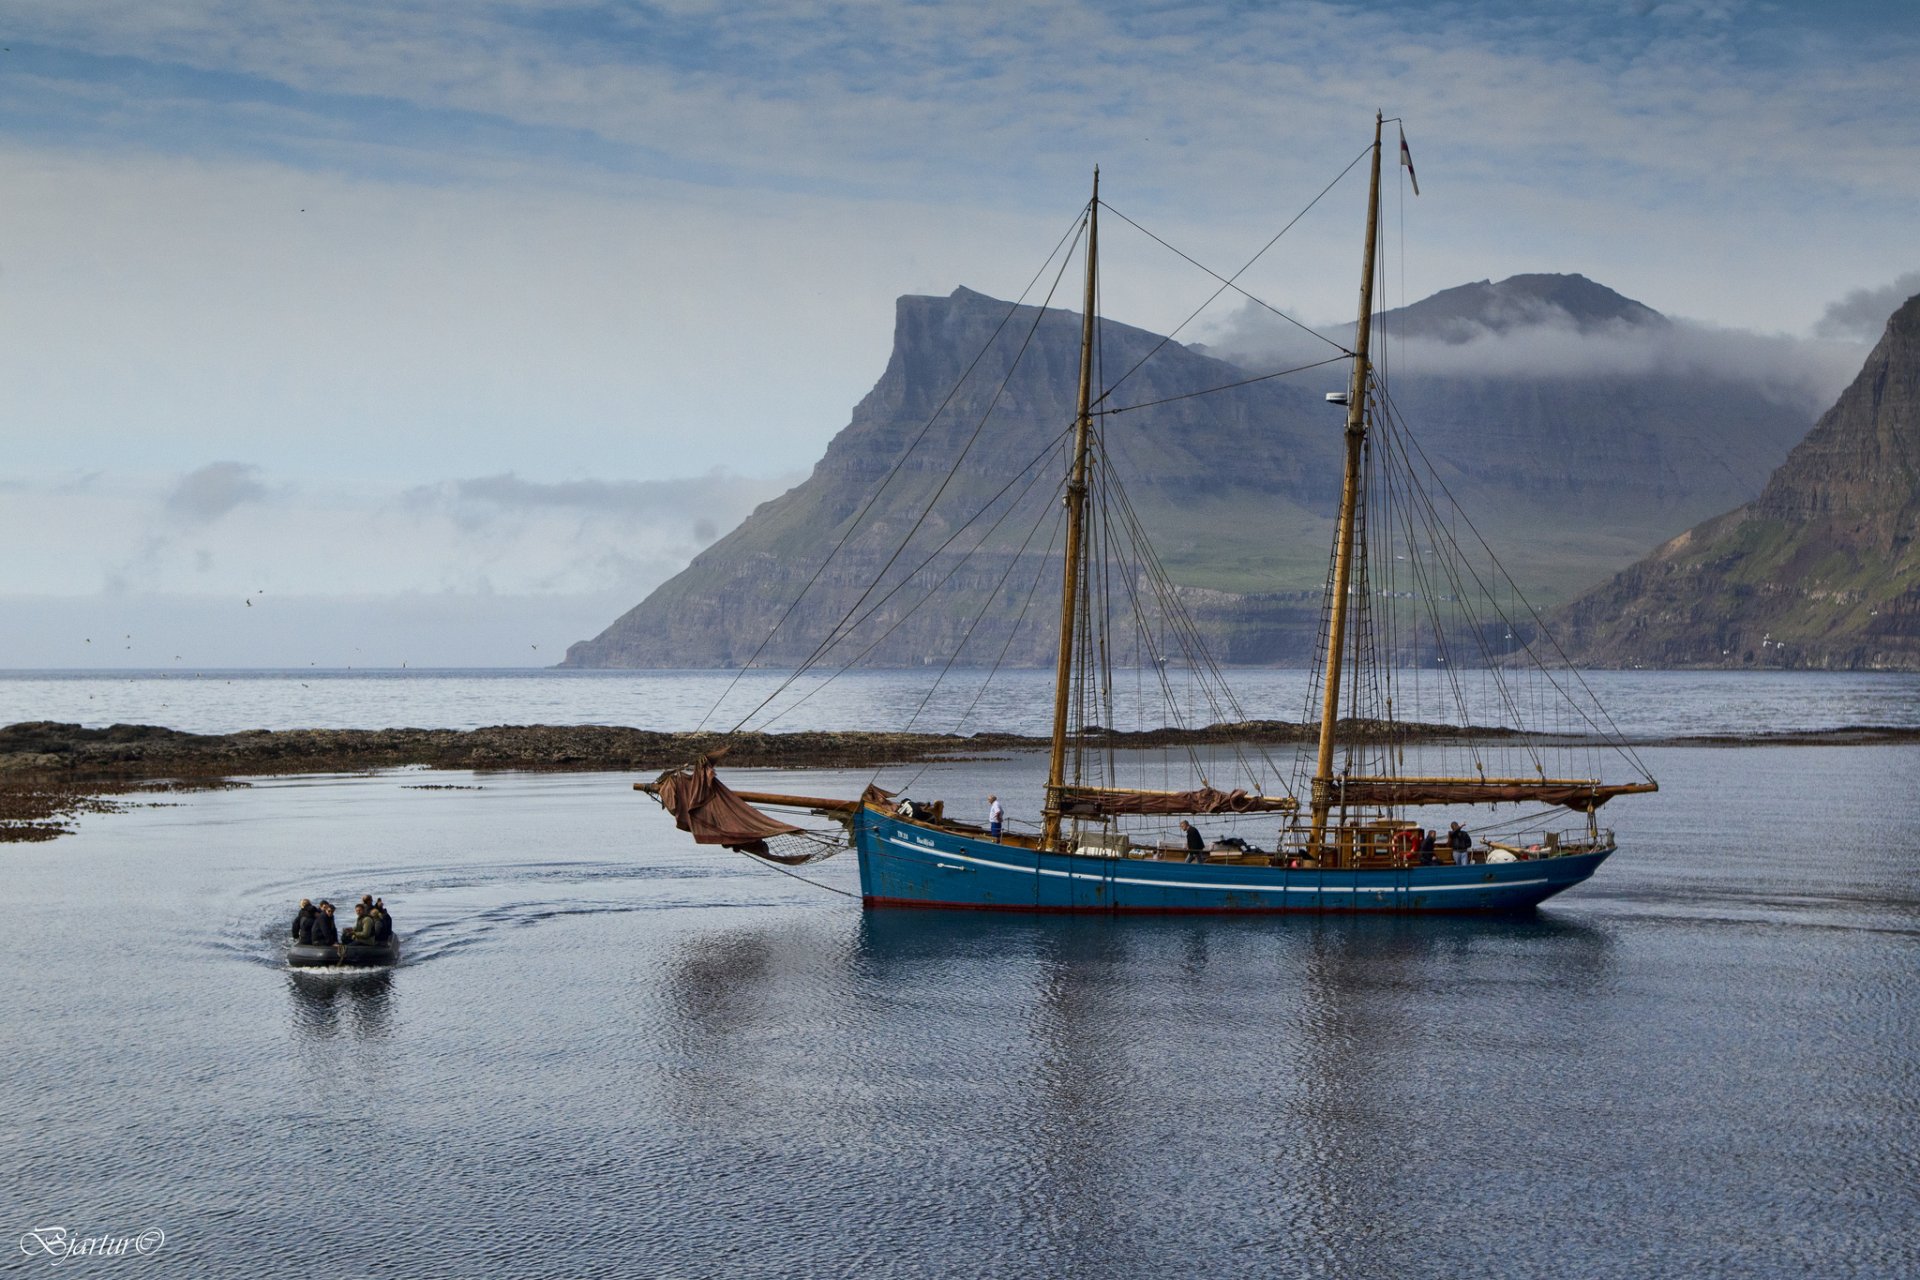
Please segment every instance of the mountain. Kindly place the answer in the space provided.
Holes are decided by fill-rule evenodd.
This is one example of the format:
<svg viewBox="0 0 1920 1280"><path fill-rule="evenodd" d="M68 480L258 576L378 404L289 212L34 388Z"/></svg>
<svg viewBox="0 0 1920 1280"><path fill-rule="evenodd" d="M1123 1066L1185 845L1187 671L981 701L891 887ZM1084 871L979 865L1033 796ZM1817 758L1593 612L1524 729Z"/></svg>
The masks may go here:
<svg viewBox="0 0 1920 1280"><path fill-rule="evenodd" d="M944 660L968 636L967 662L1050 663L1053 644L1043 620L1014 627L1029 598L1045 602L1054 552L1021 539L1057 499L1058 467L1031 488L1001 495L981 551L950 578L947 558L920 563L946 537L970 547L983 527L963 523L1071 426L1081 320L1076 313L1014 306L963 288L946 297L901 297L888 367L803 484L765 505L596 638L571 646L564 665L579 667L787 666L801 660L865 591L871 603L917 571L917 583L884 602L853 649L869 664L912 665ZM1534 599L1556 604L1690 522L1751 496L1805 430L1810 414L1740 381L1656 373L1425 375L1406 372L1388 384L1438 472ZM1322 396L1347 382L1343 365L1303 378L1245 381L1272 369L1245 369L1138 328L1103 320L1099 327L1105 455L1219 660L1287 664L1311 656L1338 487L1341 416ZM1507 333L1520 324L1657 330L1665 318L1580 277L1534 276L1447 292L1381 318L1384 326ZM937 584L937 606L907 614L906 601ZM888 559L909 532L916 545L896 560Z"/></svg>
<svg viewBox="0 0 1920 1280"><path fill-rule="evenodd" d="M1522 274L1496 284L1485 280L1443 291L1401 309L1380 314L1376 323L1388 333L1407 338L1423 338L1460 345L1484 336L1540 326L1569 327L1578 333L1591 335L1611 329L1670 328L1671 322L1654 310L1577 274Z"/></svg>
<svg viewBox="0 0 1920 1280"><path fill-rule="evenodd" d="M1897 310L1858 376L1770 478L1757 499L1691 528L1564 610L1554 628L1575 658L1595 665L1740 666L1920 669L1920 359L1920 295Z"/></svg>

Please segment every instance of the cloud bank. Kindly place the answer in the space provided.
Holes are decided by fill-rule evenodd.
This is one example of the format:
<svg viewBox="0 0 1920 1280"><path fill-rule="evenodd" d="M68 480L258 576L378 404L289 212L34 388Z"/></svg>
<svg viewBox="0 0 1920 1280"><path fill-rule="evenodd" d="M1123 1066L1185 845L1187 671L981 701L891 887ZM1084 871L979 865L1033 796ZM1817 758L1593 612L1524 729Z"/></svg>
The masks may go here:
<svg viewBox="0 0 1920 1280"><path fill-rule="evenodd" d="M532 664L558 660L566 644L595 632L684 565L723 530L801 478L746 479L721 470L678 480L535 482L507 473L397 489L277 482L255 465L221 461L172 479L94 478L78 493L69 481L11 482L0 510L0 536L14 551L0 563L0 667L35 667L187 663L259 665L372 664L374 652L415 665ZM246 636L262 646L247 657Z"/></svg>
<svg viewBox="0 0 1920 1280"><path fill-rule="evenodd" d="M1920 289L1920 273L1878 290L1861 290L1831 305L1814 338L1758 333L1684 320L1652 325L1617 323L1583 329L1569 317L1542 313L1529 322L1471 329L1461 324L1445 339L1387 337L1384 357L1390 374L1460 378L1568 379L1618 376L1677 375L1743 383L1816 416L1827 408L1858 372L1867 350L1898 303ZM1327 341L1249 302L1205 330L1200 349L1257 373L1324 360L1333 349ZM1316 331L1341 342L1351 341L1351 325L1327 324Z"/></svg>

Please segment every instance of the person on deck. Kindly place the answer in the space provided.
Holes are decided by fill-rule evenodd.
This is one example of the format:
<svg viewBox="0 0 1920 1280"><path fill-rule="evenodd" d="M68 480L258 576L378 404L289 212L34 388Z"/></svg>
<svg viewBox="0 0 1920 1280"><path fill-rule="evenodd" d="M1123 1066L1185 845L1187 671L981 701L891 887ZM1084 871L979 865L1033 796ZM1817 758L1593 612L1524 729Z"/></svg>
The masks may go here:
<svg viewBox="0 0 1920 1280"><path fill-rule="evenodd" d="M302 898L297 913L292 923L291 936L296 942L307 943L311 941L312 923L317 912L311 900Z"/></svg>
<svg viewBox="0 0 1920 1280"><path fill-rule="evenodd" d="M1203 860L1206 847L1206 842L1199 829L1186 820L1182 820L1180 825L1185 834L1185 844L1187 852L1186 862L1199 862Z"/></svg>
<svg viewBox="0 0 1920 1280"><path fill-rule="evenodd" d="M1452 851L1454 864L1458 866L1469 865L1473 838L1457 821L1452 823L1448 839L1449 846Z"/></svg>
<svg viewBox="0 0 1920 1280"><path fill-rule="evenodd" d="M356 906L356 921L354 926L341 941L365 945L372 944L375 938L377 925L372 906L370 901L364 901Z"/></svg>
<svg viewBox="0 0 1920 1280"><path fill-rule="evenodd" d="M1437 860L1437 834L1435 830L1429 829L1425 833L1418 850L1420 865L1434 865Z"/></svg>
<svg viewBox="0 0 1920 1280"><path fill-rule="evenodd" d="M1001 839L1004 815L1002 806L996 795L990 794L988 798L989 804L988 816L989 820L988 829L990 837L997 842Z"/></svg>

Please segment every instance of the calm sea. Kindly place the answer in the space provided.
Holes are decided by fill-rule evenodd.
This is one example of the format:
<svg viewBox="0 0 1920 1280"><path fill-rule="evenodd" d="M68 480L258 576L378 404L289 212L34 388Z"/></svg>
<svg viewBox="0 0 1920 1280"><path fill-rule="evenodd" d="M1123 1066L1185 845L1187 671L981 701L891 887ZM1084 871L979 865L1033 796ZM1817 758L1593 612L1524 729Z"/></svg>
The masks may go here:
<svg viewBox="0 0 1920 1280"><path fill-rule="evenodd" d="M256 671L0 672L0 725L35 719L103 726L118 723L155 724L193 732L220 733L247 729L420 727L465 729L498 724L614 724L661 730L709 728L832 729L1048 733L1053 679L1049 671L1002 672L989 681L981 671L858 671L830 681L769 671L709 672L494 670L476 671ZM1920 675L1886 673L1593 672L1580 677L1623 731L1639 737L1873 725L1920 726ZM1318 707L1309 707L1306 673L1294 670L1242 669L1229 672L1239 707L1212 704L1190 672L1166 673L1167 692L1187 724L1250 718L1318 721ZM1511 723L1506 695L1478 672L1453 680L1428 673L1406 678L1399 693L1402 718L1482 724ZM1165 724L1160 674L1125 670L1116 677L1114 728ZM1535 723L1540 728L1580 731L1582 723Z"/></svg>
<svg viewBox="0 0 1920 1280"><path fill-rule="evenodd" d="M860 910L851 855L802 869L813 884L689 844L625 776L394 772L280 779L83 818L74 836L4 847L6 928L0 936L0 1203L17 1238L6 1269L18 1275L676 1277L896 1276L1909 1277L1920 1273L1920 873L1920 748L1646 748L1662 792L1609 807L1623 847L1592 882L1522 919L1047 919ZM271 723L695 722L711 676L326 676L324 694L292 677L8 677L4 719L143 720L211 730ZM1621 676L1629 727L1717 727L1746 707L1747 728L1915 721L1912 678ZM351 901L365 891L389 899L407 950L397 970L350 976L291 972L281 958L286 922L301 895ZM994 791L1031 817L1043 765L1021 756L916 768L912 794L965 807ZM54 1262L41 1240L143 1236L148 1252ZM838 794L869 774L742 772L748 785Z"/></svg>

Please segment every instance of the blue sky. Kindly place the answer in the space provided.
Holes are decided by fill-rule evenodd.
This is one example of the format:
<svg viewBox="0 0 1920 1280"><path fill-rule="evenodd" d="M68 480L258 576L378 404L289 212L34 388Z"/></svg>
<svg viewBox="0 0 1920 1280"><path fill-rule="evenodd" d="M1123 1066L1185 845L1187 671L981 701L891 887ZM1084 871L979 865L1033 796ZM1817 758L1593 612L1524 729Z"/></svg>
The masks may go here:
<svg viewBox="0 0 1920 1280"><path fill-rule="evenodd" d="M1522 271L1579 271L1669 314L1784 341L1855 334L1920 263L1920 10L1912 4L1622 3L559 3L13 2L0 17L0 534L27 551L0 569L0 666L81 665L70 630L145 609L185 662L298 663L375 650L394 662L506 661L592 633L752 507L802 476L883 368L898 294L1018 291L1079 205L1096 162L1110 203L1214 266L1236 267L1362 149L1375 108L1406 118L1424 195L1390 204L1391 302ZM1249 278L1261 295L1316 323L1349 318L1360 194L1349 182ZM1107 312L1146 327L1171 326L1211 289L1158 251L1111 232ZM260 588L356 622L249 639L204 619ZM439 652L427 627L380 639L381 600L457 604ZM211 477L235 481L223 510L186 511ZM475 609L497 608L501 642L469 645ZM1220 339L1236 322L1225 309L1182 336Z"/></svg>

